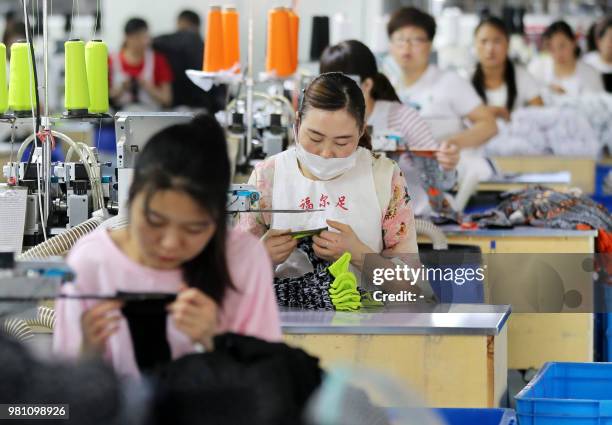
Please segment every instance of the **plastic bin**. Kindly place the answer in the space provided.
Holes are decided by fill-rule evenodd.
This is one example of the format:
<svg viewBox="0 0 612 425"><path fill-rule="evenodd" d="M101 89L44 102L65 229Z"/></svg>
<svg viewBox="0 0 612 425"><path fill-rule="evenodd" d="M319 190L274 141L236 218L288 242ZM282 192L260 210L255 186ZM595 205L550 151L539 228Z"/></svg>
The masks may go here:
<svg viewBox="0 0 612 425"><path fill-rule="evenodd" d="M515 413L513 410L507 409L473 409L451 408L447 408L445 409L435 409L446 422L449 425L516 425L517 423Z"/></svg>
<svg viewBox="0 0 612 425"><path fill-rule="evenodd" d="M552 362L546 364L524 389L515 397L517 416L520 425L612 425L612 363L558 363Z"/></svg>
<svg viewBox="0 0 612 425"><path fill-rule="evenodd" d="M471 408L434 408L433 411L436 412L446 425L517 425L516 415L514 411L509 409L493 408L489 409ZM410 415L410 411L403 408L387 408L389 418L392 422L400 417L404 418L408 415Z"/></svg>

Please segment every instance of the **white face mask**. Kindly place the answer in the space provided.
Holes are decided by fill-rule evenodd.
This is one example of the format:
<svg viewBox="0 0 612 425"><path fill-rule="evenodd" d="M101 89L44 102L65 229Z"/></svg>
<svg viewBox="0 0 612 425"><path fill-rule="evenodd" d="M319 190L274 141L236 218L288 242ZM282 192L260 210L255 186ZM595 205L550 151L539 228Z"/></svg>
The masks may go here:
<svg viewBox="0 0 612 425"><path fill-rule="evenodd" d="M355 166L357 158L357 150L347 157L341 158L326 158L307 152L299 142L297 136L297 132L294 126L294 136L296 144L296 151L297 157L301 164L307 168L314 176L321 180L330 180L343 174Z"/></svg>

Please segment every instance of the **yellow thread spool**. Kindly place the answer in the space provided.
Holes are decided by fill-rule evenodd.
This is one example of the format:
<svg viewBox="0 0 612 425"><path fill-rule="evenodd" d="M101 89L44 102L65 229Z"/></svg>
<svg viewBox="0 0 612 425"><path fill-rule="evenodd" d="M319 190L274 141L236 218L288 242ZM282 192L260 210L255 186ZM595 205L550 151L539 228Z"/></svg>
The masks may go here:
<svg viewBox="0 0 612 425"><path fill-rule="evenodd" d="M100 114L107 113L109 109L108 78L109 71L108 66L108 49L106 43L100 40L92 40L85 45L85 59L90 100L89 113L94 114Z"/></svg>
<svg viewBox="0 0 612 425"><path fill-rule="evenodd" d="M78 113L86 113L90 105L88 84L85 60L85 45L83 41L79 39L73 39L65 42L65 107L67 111Z"/></svg>
<svg viewBox="0 0 612 425"><path fill-rule="evenodd" d="M10 78L8 97L9 107L18 115L24 115L31 114L32 108L36 105L33 68L34 65L30 56L30 50L29 43L20 41L15 43L11 47Z"/></svg>
<svg viewBox="0 0 612 425"><path fill-rule="evenodd" d="M8 92L7 87L6 64L6 46L2 43L0 43L0 114L4 114L8 109Z"/></svg>

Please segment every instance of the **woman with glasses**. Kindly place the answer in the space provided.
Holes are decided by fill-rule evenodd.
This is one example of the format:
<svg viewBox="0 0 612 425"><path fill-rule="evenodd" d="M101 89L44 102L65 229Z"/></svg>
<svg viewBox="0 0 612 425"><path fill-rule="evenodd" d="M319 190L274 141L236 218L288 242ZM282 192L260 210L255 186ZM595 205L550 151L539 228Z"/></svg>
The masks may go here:
<svg viewBox="0 0 612 425"><path fill-rule="evenodd" d="M502 20L496 17L489 17L480 22L475 31L475 41L478 60L475 71L472 76L472 83L477 92L492 113L498 118L509 120L511 112L516 109L528 106L542 106L543 104L538 83L525 69L515 66L508 56L509 42L509 32Z"/></svg>
<svg viewBox="0 0 612 425"><path fill-rule="evenodd" d="M470 83L453 72L441 70L429 61L437 25L433 17L415 8L408 7L397 10L392 16L387 27L390 43L390 55L384 59L382 69L394 86L402 102L417 109L421 115L430 125L435 138L439 141L455 145L461 149L461 158L458 167L460 185L470 174L470 180L485 180L493 174L493 168L483 156L480 147L496 134L497 128L493 114L488 110Z"/></svg>

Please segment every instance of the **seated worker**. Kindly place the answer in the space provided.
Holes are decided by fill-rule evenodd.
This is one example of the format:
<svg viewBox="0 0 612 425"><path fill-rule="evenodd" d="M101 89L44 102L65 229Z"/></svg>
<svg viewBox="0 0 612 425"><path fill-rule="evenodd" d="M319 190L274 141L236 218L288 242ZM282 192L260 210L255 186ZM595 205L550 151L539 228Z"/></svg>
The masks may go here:
<svg viewBox="0 0 612 425"><path fill-rule="evenodd" d="M604 83L608 92L612 92L612 16L607 16L595 26L594 35L597 50L590 52L584 56L584 62L590 65L604 75Z"/></svg>
<svg viewBox="0 0 612 425"><path fill-rule="evenodd" d="M513 110L529 106L543 106L543 101L540 95L540 89L537 82L525 69L514 65L508 55L510 35L505 23L497 17L489 17L480 22L475 31L475 42L478 59L476 69L472 77L472 84L483 101L495 117L508 121Z"/></svg>
<svg viewBox="0 0 612 425"><path fill-rule="evenodd" d="M557 21L550 25L543 34L543 38L546 49L551 56L540 57L533 60L528 67L530 73L553 94L565 94L573 96L589 93L596 93L604 91L603 80L600 73L580 59L580 52L574 32L570 26L565 21Z"/></svg>
<svg viewBox="0 0 612 425"><path fill-rule="evenodd" d="M173 98L172 87L173 76L171 68L164 56L151 48L151 39L146 21L139 18L132 18L126 23L124 31L125 39L121 50L118 54L110 56L109 83L109 96L114 107L119 110L156 111L168 108L172 105Z"/></svg>
<svg viewBox="0 0 612 425"><path fill-rule="evenodd" d="M371 153L371 141L366 129L366 104L360 87L353 79L341 73L324 73L315 78L305 90L297 112L295 132L295 146L258 164L250 177L249 184L255 185L261 194L260 208L280 210L324 210L320 212L298 214L276 213L243 214L240 218L240 225L262 238L276 268L277 275L298 277L308 272L308 265L298 259L297 240L288 234L292 231L314 229L327 226L329 230L311 238L315 257L331 262L336 261L346 252L350 252L352 269L358 273L363 267L366 254L408 254L417 252L414 217L404 178L397 164L388 158Z"/></svg>
<svg viewBox="0 0 612 425"><path fill-rule="evenodd" d="M429 124L436 139L458 146L461 151L461 157L458 167L460 190L462 185L473 180L487 180L494 172L491 163L484 158L480 147L496 134L497 129L494 117L484 104L470 83L453 72L441 70L430 62L431 49L436 30L436 23L432 16L413 7L398 9L392 16L387 27L390 43L390 53L383 61L382 69L394 86L402 102L417 109L421 115ZM470 123L466 129L465 122ZM472 192L468 187L466 192Z"/></svg>
<svg viewBox="0 0 612 425"><path fill-rule="evenodd" d="M459 159L459 152L457 146L446 142L438 143L433 137L428 125L415 110L401 103L393 87L385 76L378 71L375 57L368 47L356 40L348 40L327 48L320 57L320 73L341 72L348 75L359 77L362 91L365 98L367 124L373 127L373 134L391 130L399 134L408 148L412 150L437 150L435 156L440 166L447 172L442 174L444 190L450 190L456 181L455 168ZM412 201L415 216L429 215L431 208L427 193L428 188L408 155L403 155L398 163L406 177L408 190Z"/></svg>
<svg viewBox="0 0 612 425"><path fill-rule="evenodd" d="M225 212L230 171L224 132L215 119L209 116L200 116L189 123L171 126L152 137L139 154L130 191L129 206L129 223L127 228L109 231L101 228L86 236L73 248L67 262L76 273L76 280L64 290L67 295L115 295L117 291L179 294L167 309L167 339L173 359L203 348L213 350L212 341L215 334L229 332L250 335L269 340L280 340L281 335L277 307L272 288L271 263L262 244L250 234L227 229ZM57 302L54 351L73 358L83 354L103 356L120 375L137 376L141 373L135 358L135 350L126 318L119 312L123 304L119 301L64 299ZM207 164L204 168L201 162L185 160L191 158L206 158Z"/></svg>

